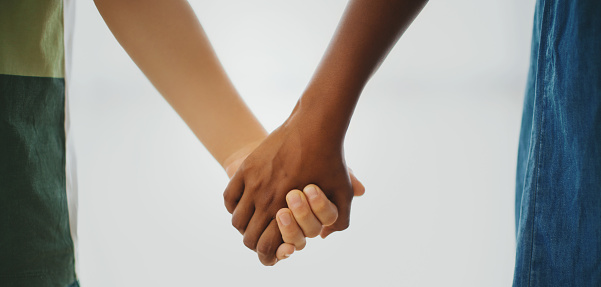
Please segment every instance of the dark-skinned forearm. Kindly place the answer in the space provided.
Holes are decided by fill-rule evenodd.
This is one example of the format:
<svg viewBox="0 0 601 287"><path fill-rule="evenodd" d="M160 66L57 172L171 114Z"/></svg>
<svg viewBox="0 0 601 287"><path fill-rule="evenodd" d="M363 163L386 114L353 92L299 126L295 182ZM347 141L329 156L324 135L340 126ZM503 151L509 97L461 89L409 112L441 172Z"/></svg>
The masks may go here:
<svg viewBox="0 0 601 287"><path fill-rule="evenodd" d="M352 115L359 97L364 87L400 37L426 4L428 0L397 0L393 1L375 0L351 0L347 7L336 31L323 58L307 88L296 107L291 118L298 117L310 128L320 131L321 135L328 137L324 140L337 146L341 146Z"/></svg>

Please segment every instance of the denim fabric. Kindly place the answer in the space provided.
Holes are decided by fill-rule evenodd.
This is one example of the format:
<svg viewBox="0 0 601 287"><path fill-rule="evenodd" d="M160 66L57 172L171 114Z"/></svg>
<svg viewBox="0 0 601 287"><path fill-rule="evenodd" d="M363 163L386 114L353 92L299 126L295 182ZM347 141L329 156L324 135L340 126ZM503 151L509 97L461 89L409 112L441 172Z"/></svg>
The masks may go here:
<svg viewBox="0 0 601 287"><path fill-rule="evenodd" d="M535 14L529 77L525 96L519 148L516 184L516 221L517 243L514 286L601 286L601 0L538 0Z"/></svg>

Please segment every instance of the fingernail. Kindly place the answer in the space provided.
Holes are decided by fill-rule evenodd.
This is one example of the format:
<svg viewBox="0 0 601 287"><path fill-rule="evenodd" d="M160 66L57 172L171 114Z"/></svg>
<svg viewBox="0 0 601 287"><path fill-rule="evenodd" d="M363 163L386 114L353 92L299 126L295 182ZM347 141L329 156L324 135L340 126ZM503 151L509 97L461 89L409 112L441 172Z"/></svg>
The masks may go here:
<svg viewBox="0 0 601 287"><path fill-rule="evenodd" d="M286 212L282 212L284 213L280 214L279 218L282 224L286 226L290 224L291 223L291 219L290 215Z"/></svg>
<svg viewBox="0 0 601 287"><path fill-rule="evenodd" d="M308 185L310 186L306 187L304 191L308 198L313 199L317 197L317 192L316 188L312 185Z"/></svg>
<svg viewBox="0 0 601 287"><path fill-rule="evenodd" d="M286 258L290 257L291 254L284 254L285 259Z"/></svg>
<svg viewBox="0 0 601 287"><path fill-rule="evenodd" d="M301 199L298 193L294 192L294 193L290 195L289 200L289 207L294 208L299 207L301 204Z"/></svg>

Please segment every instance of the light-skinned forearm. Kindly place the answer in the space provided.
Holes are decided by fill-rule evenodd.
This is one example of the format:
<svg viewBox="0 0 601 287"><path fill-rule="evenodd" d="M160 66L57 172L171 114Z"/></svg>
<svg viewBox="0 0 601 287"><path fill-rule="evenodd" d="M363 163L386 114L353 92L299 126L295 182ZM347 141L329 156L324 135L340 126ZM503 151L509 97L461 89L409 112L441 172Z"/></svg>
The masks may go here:
<svg viewBox="0 0 601 287"><path fill-rule="evenodd" d="M234 154L246 148L251 150L266 137L267 133L242 100L227 76L193 10L186 0L95 0L97 8L115 37L133 60L161 94L182 118L201 142L224 168L234 160Z"/></svg>
<svg viewBox="0 0 601 287"><path fill-rule="evenodd" d="M319 131L324 141L339 147L343 144L345 134L358 99L364 87L400 37L426 4L428 0L351 0L347 7L336 31L313 77L293 113L290 120L297 118L306 127Z"/></svg>

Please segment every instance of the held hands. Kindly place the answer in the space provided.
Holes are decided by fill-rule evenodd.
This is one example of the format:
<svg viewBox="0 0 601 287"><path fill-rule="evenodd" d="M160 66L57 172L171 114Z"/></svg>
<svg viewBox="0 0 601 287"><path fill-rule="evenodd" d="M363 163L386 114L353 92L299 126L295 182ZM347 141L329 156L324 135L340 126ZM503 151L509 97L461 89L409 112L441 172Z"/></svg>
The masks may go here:
<svg viewBox="0 0 601 287"><path fill-rule="evenodd" d="M306 245L306 237L313 238L320 234L324 226L332 224L338 218L338 211L335 205L329 200L318 186L312 184L305 187L304 191L296 190L290 191L286 196L289 208L283 208L279 210L276 217L278 225L280 231L284 242L278 248L275 255L278 261L286 259L297 250L302 250ZM231 178L247 156L259 143L253 143L243 148L232 157L226 167L226 171ZM354 195L359 196L364 195L365 189L349 168L349 173L353 187Z"/></svg>
<svg viewBox="0 0 601 287"><path fill-rule="evenodd" d="M299 125L300 119L292 117L265 139L244 161L234 175L224 194L226 208L233 214L232 223L244 236L244 245L257 252L262 263L266 265L272 265L287 254L291 254L291 246L284 244L278 225L284 233L287 244L295 245L297 249L303 248L305 236L315 236L320 233L324 237L333 232L347 228L349 224L350 206L353 195L351 180L344 161L342 147L323 140L319 128L307 128L308 125ZM321 187L325 194L320 198L320 190L315 188L317 195L313 196L311 183ZM359 182L358 193L362 195L363 189ZM297 227L301 228L304 235L300 240L300 233ZM292 212L289 225L286 216ZM338 207L338 217L333 211ZM287 202L291 209L280 209L286 207ZM306 187L303 194L299 189ZM334 203L328 202L327 198L331 199ZM276 220L276 213L281 216ZM321 225L328 225L322 230Z"/></svg>

